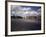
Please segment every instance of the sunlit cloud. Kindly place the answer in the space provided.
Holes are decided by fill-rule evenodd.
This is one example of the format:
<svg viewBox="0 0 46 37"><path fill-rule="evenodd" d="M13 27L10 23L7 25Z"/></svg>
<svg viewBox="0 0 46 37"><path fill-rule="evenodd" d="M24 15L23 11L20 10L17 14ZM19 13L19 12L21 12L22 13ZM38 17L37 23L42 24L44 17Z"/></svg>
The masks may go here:
<svg viewBox="0 0 46 37"><path fill-rule="evenodd" d="M12 15L17 16L35 16L40 15L41 11L41 8L40 8L36 10L32 9L31 7L27 7L17 6L13 6L12 10L13 8L12 13ZM19 11L15 12L17 11L15 10L20 10L20 13Z"/></svg>

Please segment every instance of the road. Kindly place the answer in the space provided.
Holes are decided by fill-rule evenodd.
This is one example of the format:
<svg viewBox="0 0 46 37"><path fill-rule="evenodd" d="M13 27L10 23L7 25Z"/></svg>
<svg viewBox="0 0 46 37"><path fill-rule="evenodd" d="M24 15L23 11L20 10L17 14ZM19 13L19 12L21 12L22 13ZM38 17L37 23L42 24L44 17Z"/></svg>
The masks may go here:
<svg viewBox="0 0 46 37"><path fill-rule="evenodd" d="M40 21L36 21L32 22L32 20L28 20L18 19L11 19L11 31L23 31L34 30L40 30L41 29L41 25Z"/></svg>

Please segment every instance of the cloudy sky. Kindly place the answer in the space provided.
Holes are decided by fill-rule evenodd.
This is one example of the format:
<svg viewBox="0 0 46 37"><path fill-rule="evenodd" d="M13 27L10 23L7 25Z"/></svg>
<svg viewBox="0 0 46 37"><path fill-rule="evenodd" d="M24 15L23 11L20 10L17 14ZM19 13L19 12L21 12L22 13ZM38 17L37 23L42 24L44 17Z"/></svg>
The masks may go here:
<svg viewBox="0 0 46 37"><path fill-rule="evenodd" d="M14 16L35 16L40 15L41 11L41 7L39 6L14 6L16 5L13 6L12 4L11 9L11 15Z"/></svg>

